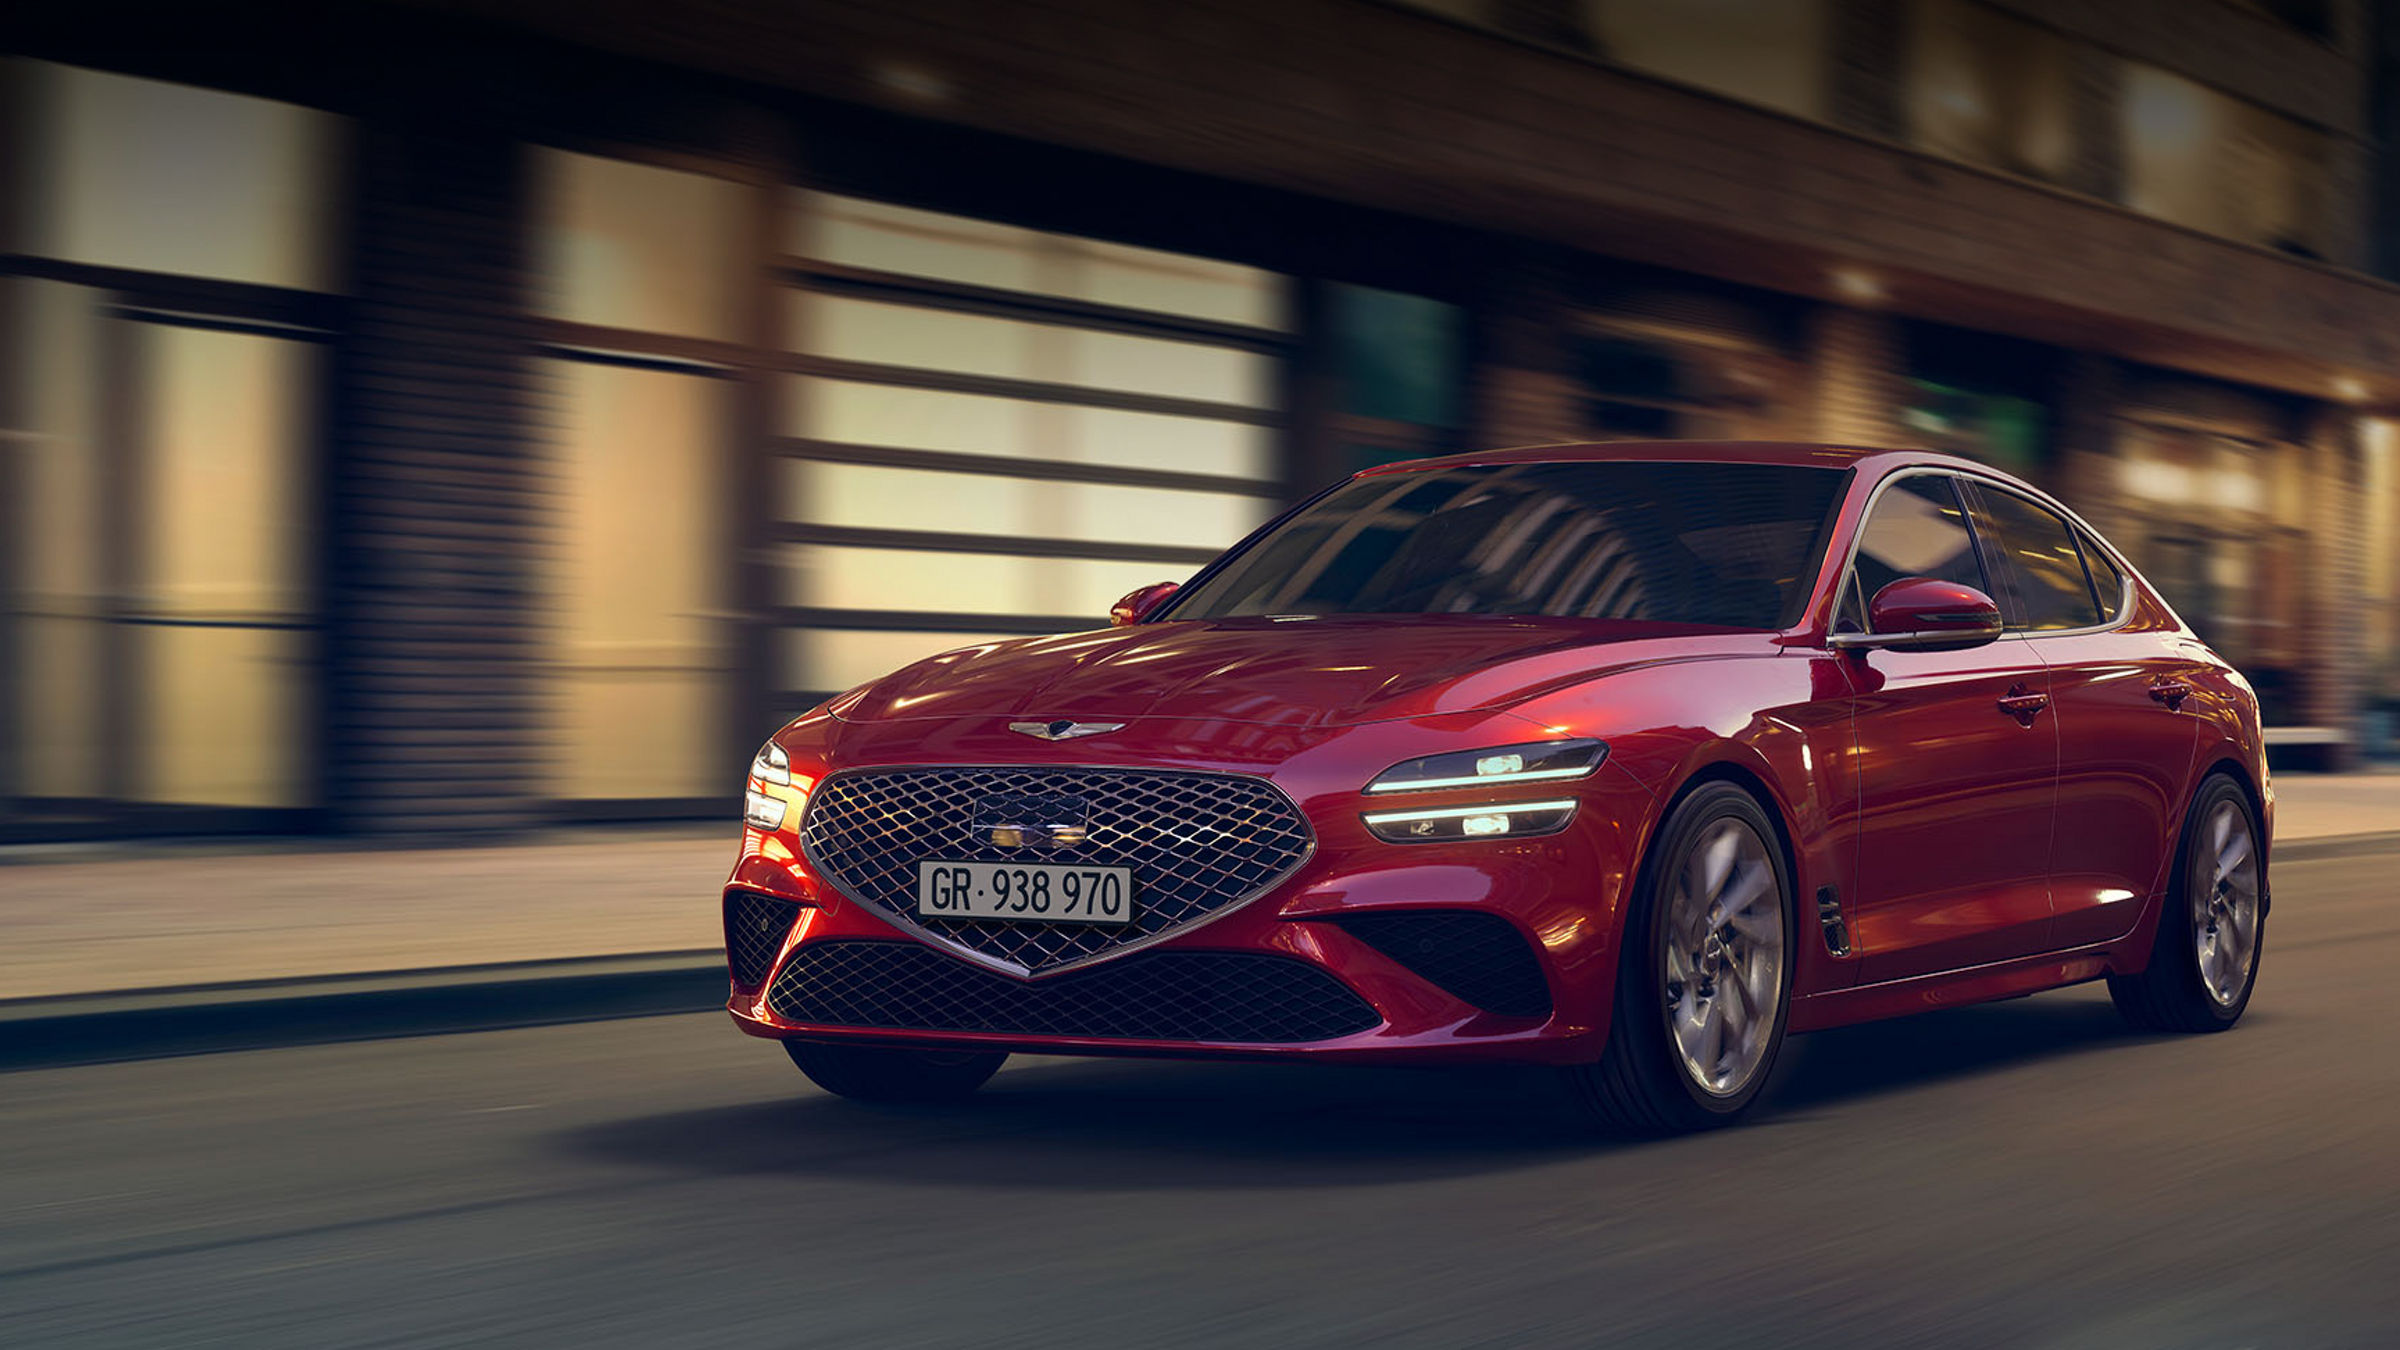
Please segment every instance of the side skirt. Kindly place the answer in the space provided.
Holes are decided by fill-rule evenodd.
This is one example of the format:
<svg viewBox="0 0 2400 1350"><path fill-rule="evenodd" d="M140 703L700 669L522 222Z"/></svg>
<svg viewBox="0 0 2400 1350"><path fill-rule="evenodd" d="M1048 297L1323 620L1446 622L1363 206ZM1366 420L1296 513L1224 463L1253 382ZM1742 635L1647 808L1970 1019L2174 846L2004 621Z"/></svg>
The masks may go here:
<svg viewBox="0 0 2400 1350"><path fill-rule="evenodd" d="M2045 953L1971 968L1829 991L1795 1000L1787 1029L1797 1033L2016 997L2093 980L2113 972L2112 956L2123 946L2125 938L2062 952Z"/></svg>

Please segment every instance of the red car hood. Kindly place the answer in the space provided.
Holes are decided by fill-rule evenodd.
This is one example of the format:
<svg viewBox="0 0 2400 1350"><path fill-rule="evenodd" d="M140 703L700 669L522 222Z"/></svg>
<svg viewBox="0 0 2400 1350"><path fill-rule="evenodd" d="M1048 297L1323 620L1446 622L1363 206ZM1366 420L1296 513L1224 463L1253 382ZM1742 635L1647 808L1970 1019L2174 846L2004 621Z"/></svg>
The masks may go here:
<svg viewBox="0 0 2400 1350"><path fill-rule="evenodd" d="M1300 726L1329 726L1494 708L1628 665L1719 655L1774 654L1767 633L1676 624L1532 617L1460 616L1343 616L1306 619L1243 619L1162 623L981 645L917 662L837 702L833 711L844 721L1002 716L1087 720L1171 717Z"/></svg>

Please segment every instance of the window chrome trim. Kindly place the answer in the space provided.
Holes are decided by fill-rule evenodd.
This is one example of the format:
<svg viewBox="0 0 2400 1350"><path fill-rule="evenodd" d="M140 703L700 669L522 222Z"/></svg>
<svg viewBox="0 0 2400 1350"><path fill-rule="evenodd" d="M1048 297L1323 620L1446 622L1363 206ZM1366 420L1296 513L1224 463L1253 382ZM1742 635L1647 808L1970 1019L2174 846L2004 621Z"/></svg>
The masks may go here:
<svg viewBox="0 0 2400 1350"><path fill-rule="evenodd" d="M2003 491L2050 511L2068 523L2080 553L2083 538L2088 538L2108 549L2123 574L2125 590L2120 594L2116 617L2098 624L2066 629L2015 629L2013 635L2031 639L2096 635L2115 631L2126 626L2132 615L2130 587L2134 573L2090 524L2064 505L2050 500L2046 496L1985 475L1963 475L1999 491ZM2087 585L2091 570L2086 562Z"/></svg>
<svg viewBox="0 0 2400 1350"><path fill-rule="evenodd" d="M1921 630L1902 633L1837 633L1827 635L1827 646L1836 650L1865 649L1921 650L1927 648L1959 648L1984 645L2012 635L2004 629L1987 637L1979 630Z"/></svg>

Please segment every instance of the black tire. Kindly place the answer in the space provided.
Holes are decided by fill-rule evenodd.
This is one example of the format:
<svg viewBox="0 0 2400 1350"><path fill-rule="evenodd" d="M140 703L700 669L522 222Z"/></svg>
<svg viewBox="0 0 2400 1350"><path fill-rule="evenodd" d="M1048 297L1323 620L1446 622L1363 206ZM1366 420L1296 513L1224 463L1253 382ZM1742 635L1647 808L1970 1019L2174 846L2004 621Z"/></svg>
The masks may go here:
<svg viewBox="0 0 2400 1350"><path fill-rule="evenodd" d="M2246 792L2228 775L2217 773L2205 780L2195 795L2178 838L2176 858L2147 964L2139 974L2110 977L2107 982L2112 1001L2126 1021L2139 1030L2204 1034L2229 1029L2240 1019L2254 990L2263 943L2268 894L2258 821ZM2248 829L2257 902L2247 961L2236 995L2226 1000L2212 993L2203 974L2197 914L2207 897L2195 893L2193 878L2200 868L2214 868L2206 826L2220 811L2230 808Z"/></svg>
<svg viewBox="0 0 2400 1350"><path fill-rule="evenodd" d="M1589 1119L1615 1132L1651 1135L1689 1132L1731 1124L1746 1112L1771 1074L1788 1022L1793 959L1799 943L1790 871L1773 824L1752 795L1730 783L1713 782L1696 789L1673 809L1644 860L1625 917L1609 1040L1600 1061L1566 1070L1572 1095ZM1663 944L1669 888L1709 829L1727 818L1739 821L1757 835L1773 873L1784 936L1774 1014L1761 1058L1737 1090L1721 1093L1705 1089L1686 1066L1671 1029Z"/></svg>
<svg viewBox="0 0 2400 1350"><path fill-rule="evenodd" d="M817 1086L836 1095L863 1102L925 1104L960 1101L974 1094L1006 1062L1007 1052L954 1051L786 1040L782 1044L794 1064Z"/></svg>

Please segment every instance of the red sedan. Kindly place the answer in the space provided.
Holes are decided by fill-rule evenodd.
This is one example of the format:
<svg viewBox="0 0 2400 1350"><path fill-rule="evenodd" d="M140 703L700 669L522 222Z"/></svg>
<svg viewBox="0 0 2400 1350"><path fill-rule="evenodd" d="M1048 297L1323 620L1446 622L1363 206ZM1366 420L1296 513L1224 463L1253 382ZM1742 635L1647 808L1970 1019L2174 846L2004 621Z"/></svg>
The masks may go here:
<svg viewBox="0 0 2400 1350"><path fill-rule="evenodd" d="M982 644L932 657L841 696L776 732L751 765L743 851L723 897L735 1021L778 1040L818 1085L852 1097L923 1100L971 1093L1011 1052L1537 1062L1560 1067L1595 1117L1638 1130L1694 1129L1734 1119L1755 1099L1787 1034L2101 979L2136 1026L2194 1032L2230 1028L2250 998L2262 939L2273 806L2253 692L2090 526L2041 491L1977 464L1934 454L1766 444L1605 444L1471 454L1370 469L1291 510L1185 582L1136 591L1101 631Z"/></svg>

